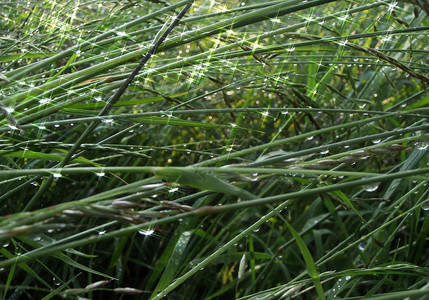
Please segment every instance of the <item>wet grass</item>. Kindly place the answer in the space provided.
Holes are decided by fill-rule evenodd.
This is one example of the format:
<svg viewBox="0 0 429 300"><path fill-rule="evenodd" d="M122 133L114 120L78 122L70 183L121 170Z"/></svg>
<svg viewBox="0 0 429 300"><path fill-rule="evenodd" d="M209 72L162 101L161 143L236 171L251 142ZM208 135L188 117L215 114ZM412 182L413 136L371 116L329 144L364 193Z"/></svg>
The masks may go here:
<svg viewBox="0 0 429 300"><path fill-rule="evenodd" d="M113 1L3 1L2 8L0 47L0 208L0 289L3 299L48 299L52 298L173 299L425 299L429 296L428 134L428 15L419 1L288 1L129 1L125 3Z"/></svg>

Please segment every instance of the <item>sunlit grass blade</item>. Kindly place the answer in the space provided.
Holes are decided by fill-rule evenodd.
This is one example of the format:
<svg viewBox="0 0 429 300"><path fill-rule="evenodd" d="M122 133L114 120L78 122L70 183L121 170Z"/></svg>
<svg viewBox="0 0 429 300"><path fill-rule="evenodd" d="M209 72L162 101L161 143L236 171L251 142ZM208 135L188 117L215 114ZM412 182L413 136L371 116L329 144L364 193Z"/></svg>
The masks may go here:
<svg viewBox="0 0 429 300"><path fill-rule="evenodd" d="M206 190L228 194L234 195L246 200L249 199L255 199L258 197L245 190L231 184L216 177L212 175L199 172L195 170L176 169L166 168L154 168L153 171L155 175L161 179L165 180L169 182L176 182L183 185L196 188L202 190Z"/></svg>

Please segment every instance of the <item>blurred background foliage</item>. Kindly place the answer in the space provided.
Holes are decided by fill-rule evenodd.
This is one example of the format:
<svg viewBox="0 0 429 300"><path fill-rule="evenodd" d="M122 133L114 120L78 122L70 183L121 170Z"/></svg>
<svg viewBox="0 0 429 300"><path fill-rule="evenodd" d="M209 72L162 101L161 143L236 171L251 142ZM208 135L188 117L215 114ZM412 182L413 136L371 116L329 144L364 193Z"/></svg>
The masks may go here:
<svg viewBox="0 0 429 300"><path fill-rule="evenodd" d="M237 299L334 299L357 299L376 295L390 299L410 297L424 300L428 292L428 234L429 230L427 176L428 121L428 1L325 1L195 1L190 9L106 115L101 110L188 1L141 0L115 1L1 1L0 22L1 117L0 122L0 238L3 244L0 265L0 286L4 299L98 298ZM189 171L154 167L191 167ZM207 206L213 213L200 209Z"/></svg>

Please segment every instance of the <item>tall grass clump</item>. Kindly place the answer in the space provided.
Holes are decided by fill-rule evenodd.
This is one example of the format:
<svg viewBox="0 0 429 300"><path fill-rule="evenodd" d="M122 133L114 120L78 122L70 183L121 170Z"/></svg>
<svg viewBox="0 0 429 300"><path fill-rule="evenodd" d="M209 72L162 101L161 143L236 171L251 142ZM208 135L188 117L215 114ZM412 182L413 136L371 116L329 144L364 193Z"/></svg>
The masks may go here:
<svg viewBox="0 0 429 300"><path fill-rule="evenodd" d="M429 11L427 1L359 0L208 1L144 0L14 1L1 1L0 36L0 298L5 299L163 299L427 299L429 292L429 193L428 185L429 105Z"/></svg>

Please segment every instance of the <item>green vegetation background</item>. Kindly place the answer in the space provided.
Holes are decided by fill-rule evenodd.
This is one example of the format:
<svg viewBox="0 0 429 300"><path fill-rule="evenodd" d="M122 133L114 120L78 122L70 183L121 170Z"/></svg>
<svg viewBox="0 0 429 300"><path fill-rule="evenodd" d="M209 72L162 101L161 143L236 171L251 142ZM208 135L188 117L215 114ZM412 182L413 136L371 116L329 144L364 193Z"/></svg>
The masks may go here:
<svg viewBox="0 0 429 300"><path fill-rule="evenodd" d="M404 1L328 0L288 1L176 1L159 0L0 1L0 298L7 299L102 299L348 299L429 299L428 107L429 4L426 0ZM183 9L184 16L122 93L116 92ZM112 103L114 92L121 98Z"/></svg>

